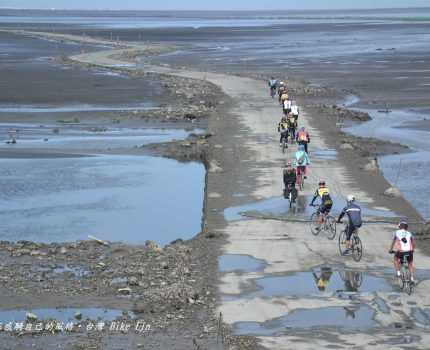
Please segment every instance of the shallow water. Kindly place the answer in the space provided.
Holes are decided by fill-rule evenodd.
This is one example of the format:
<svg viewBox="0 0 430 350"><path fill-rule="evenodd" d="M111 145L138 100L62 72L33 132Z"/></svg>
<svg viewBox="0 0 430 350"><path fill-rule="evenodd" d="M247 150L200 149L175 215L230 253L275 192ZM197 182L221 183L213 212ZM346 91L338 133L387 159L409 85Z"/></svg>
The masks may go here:
<svg viewBox="0 0 430 350"><path fill-rule="evenodd" d="M257 297L265 297L302 296L316 295L325 292L376 292L393 291L393 287L386 279L357 271L349 270L341 270L337 271L329 268L322 269L317 269L312 272L298 272L288 276L260 278L256 280L258 291L246 295L246 297L252 298ZM325 283L319 284L320 281Z"/></svg>
<svg viewBox="0 0 430 350"><path fill-rule="evenodd" d="M312 309L304 309L296 310L287 315L280 318L261 323L253 322L241 322L234 324L234 333L238 335L255 335L270 336L279 334L286 332L290 329L309 329L314 327L333 328L331 327L350 330L367 329L371 328L376 324L373 319L374 311L369 307L365 306L355 307L332 307Z"/></svg>
<svg viewBox="0 0 430 350"><path fill-rule="evenodd" d="M297 200L296 206L290 209L288 201L282 197L275 197L253 203L228 208L224 210L224 216L227 221L231 221L244 219L241 213L255 214L293 219L300 219L307 220L317 208L309 207L309 204L312 198L311 196L299 196ZM396 217L395 213L389 211L377 210L368 208L360 203L358 203L362 208L362 212L363 216L380 217ZM333 198L334 204L331 213L333 215L341 212L345 204L345 199Z"/></svg>
<svg viewBox="0 0 430 350"><path fill-rule="evenodd" d="M38 317L38 321L50 319L61 322L76 321L75 315L78 313L82 313L82 320L98 320L111 321L123 315L121 310L97 308L85 308L81 309L75 308L48 308L46 309L13 310L0 311L0 322L4 323L15 322L22 322L26 321L26 315L29 311Z"/></svg>
<svg viewBox="0 0 430 350"><path fill-rule="evenodd" d="M337 158L337 151L334 149L317 149L312 151L312 157L315 157L319 159L326 160L336 160Z"/></svg>
<svg viewBox="0 0 430 350"><path fill-rule="evenodd" d="M0 159L0 240L26 240L43 242L85 240L89 234L105 240L141 243L150 240L165 244L178 238L189 239L201 230L205 171L203 165L195 163L182 164L172 160L154 157L110 156L84 158L50 159Z"/></svg>
<svg viewBox="0 0 430 350"><path fill-rule="evenodd" d="M124 147L138 147L153 143L161 143L176 140L184 140L190 135L191 131L180 129L139 129L117 128L109 128L92 131L91 127L75 125L71 126L63 125L39 126L28 124L0 124L0 138L5 141L0 143L0 147L7 148L58 148L70 150L103 150ZM11 138L10 130L19 130L14 134L17 140L17 144L8 144ZM201 129L195 129L191 132L197 133L201 133ZM53 131L58 129L58 134Z"/></svg>
<svg viewBox="0 0 430 350"><path fill-rule="evenodd" d="M0 113L61 113L80 112L103 111L132 111L136 110L138 111L151 109L155 108L155 104L150 102L144 104L121 106L96 105L82 104L76 104L57 106L33 105L0 105Z"/></svg>
<svg viewBox="0 0 430 350"><path fill-rule="evenodd" d="M379 113L375 110L359 109L368 113L373 119L369 122L345 129L349 132L355 135L367 137L372 137L403 144L408 146L417 152L395 155L385 156L378 159L380 167L384 175L391 184L400 188L408 201L426 218L430 218L430 203L428 199L428 174L430 174L430 131L424 130L405 128L399 128L403 123L415 120L421 120L427 115L416 111L393 110L391 113Z"/></svg>
<svg viewBox="0 0 430 350"><path fill-rule="evenodd" d="M256 259L250 256L244 255L240 255L226 254L228 255L223 255L219 257L219 270L222 272L231 272L236 271L251 272L258 271L264 269L265 265L266 265L264 261L259 259Z"/></svg>

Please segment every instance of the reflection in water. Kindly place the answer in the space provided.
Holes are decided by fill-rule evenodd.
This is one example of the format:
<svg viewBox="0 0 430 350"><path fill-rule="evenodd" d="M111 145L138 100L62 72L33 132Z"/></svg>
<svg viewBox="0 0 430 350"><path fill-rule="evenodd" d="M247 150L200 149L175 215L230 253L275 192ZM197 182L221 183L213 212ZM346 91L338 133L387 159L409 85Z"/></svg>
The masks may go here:
<svg viewBox="0 0 430 350"><path fill-rule="evenodd" d="M326 288L329 283L331 277L333 273L332 269L329 267L322 267L318 276L317 272L313 271L312 272L316 284L318 289L321 291L325 291Z"/></svg>
<svg viewBox="0 0 430 350"><path fill-rule="evenodd" d="M360 271L342 270L344 271L339 271L339 274L342 280L344 281L345 289L344 291L351 292L357 292L359 289L363 281L363 275Z"/></svg>
<svg viewBox="0 0 430 350"><path fill-rule="evenodd" d="M361 285L363 281L363 276L362 272L349 270L341 270L337 272L344 284L344 289L338 291L353 292L358 292ZM333 274L333 270L329 267L321 267L319 271L315 270L312 271L315 283L319 291L325 291L330 283L330 279Z"/></svg>

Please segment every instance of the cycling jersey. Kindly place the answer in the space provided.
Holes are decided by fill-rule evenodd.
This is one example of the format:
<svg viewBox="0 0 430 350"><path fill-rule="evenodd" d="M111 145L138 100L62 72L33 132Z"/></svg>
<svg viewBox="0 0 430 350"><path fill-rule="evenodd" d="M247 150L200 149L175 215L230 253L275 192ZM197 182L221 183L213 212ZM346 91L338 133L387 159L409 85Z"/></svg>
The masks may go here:
<svg viewBox="0 0 430 350"><path fill-rule="evenodd" d="M398 229L400 230L395 231L393 237L395 240L395 246L398 248L395 250L402 252L408 252L413 250L413 243L412 245L413 236L409 231L402 229Z"/></svg>
<svg viewBox="0 0 430 350"><path fill-rule="evenodd" d="M278 125L278 132L281 132L288 131L288 123L286 122L280 122Z"/></svg>
<svg viewBox="0 0 430 350"><path fill-rule="evenodd" d="M299 114L299 110L297 105L292 105L291 108L291 112L293 115L297 115Z"/></svg>
<svg viewBox="0 0 430 350"><path fill-rule="evenodd" d="M309 134L306 131L302 130L297 133L297 137L296 138L298 142L309 142L310 140Z"/></svg>
<svg viewBox="0 0 430 350"><path fill-rule="evenodd" d="M289 100L284 100L283 105L284 109L291 109L291 101Z"/></svg>
<svg viewBox="0 0 430 350"><path fill-rule="evenodd" d="M351 229L361 227L362 223L361 212L361 207L354 203L348 203L348 205L344 208L339 216L338 221L342 219L345 214L348 216L349 222L349 228Z"/></svg>

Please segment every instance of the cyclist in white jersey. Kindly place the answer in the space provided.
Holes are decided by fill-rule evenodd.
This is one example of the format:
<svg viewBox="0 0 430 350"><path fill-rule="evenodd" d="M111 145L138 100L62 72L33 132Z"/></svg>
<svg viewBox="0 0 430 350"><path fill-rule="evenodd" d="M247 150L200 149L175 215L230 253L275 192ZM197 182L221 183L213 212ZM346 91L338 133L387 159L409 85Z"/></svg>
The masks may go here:
<svg viewBox="0 0 430 350"><path fill-rule="evenodd" d="M390 253L394 252L394 266L396 270L397 276L400 277L400 269L402 259L406 254L408 263L408 267L411 277L411 281L414 282L413 254L415 247L415 240L412 234L408 230L408 223L402 220L398 226L398 230L394 232L391 246Z"/></svg>

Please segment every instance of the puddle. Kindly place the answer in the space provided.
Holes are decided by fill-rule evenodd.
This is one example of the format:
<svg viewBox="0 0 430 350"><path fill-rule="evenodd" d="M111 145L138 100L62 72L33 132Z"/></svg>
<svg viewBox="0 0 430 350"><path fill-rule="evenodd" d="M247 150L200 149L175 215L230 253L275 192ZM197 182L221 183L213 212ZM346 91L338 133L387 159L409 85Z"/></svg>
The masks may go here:
<svg viewBox="0 0 430 350"><path fill-rule="evenodd" d="M413 318L419 323L423 325L430 325L430 309L424 309L414 308L412 314Z"/></svg>
<svg viewBox="0 0 430 350"><path fill-rule="evenodd" d="M34 126L28 125L24 126L16 125L13 126L0 124L0 137L4 142L0 143L0 147L9 148L27 148L31 147L44 148L57 148L73 150L98 149L106 149L126 147L139 147L143 145L154 143L161 143L176 140L184 140L192 133L201 133L201 130L197 129L190 131L179 129L139 129L117 128L92 128L88 126L80 127L76 125L72 127L58 125L49 127L45 126ZM19 129L16 134L17 144L7 144L11 137L9 132L14 129ZM57 129L58 133L53 132Z"/></svg>
<svg viewBox="0 0 430 350"><path fill-rule="evenodd" d="M110 285L125 284L127 284L128 279L126 278L128 277L116 277L114 278L110 281Z"/></svg>
<svg viewBox="0 0 430 350"><path fill-rule="evenodd" d="M329 268L316 269L312 272L299 272L288 276L276 277L268 277L255 280L257 287L259 290L246 295L247 298L264 297L270 298L274 297L293 296L307 296L327 292L385 292L393 291L393 286L383 278L377 277L357 271L347 270L343 270L335 271Z"/></svg>
<svg viewBox="0 0 430 350"><path fill-rule="evenodd" d="M385 301L381 298L377 297L375 300L375 301L377 305L379 310L383 313L388 314L390 311L390 309Z"/></svg>
<svg viewBox="0 0 430 350"><path fill-rule="evenodd" d="M321 328L338 328L350 330L366 329L373 328L376 323L373 319L374 312L369 306L361 306L356 308L350 307L332 307L313 309L304 309L296 310L287 315L280 318L261 323L253 322L239 322L234 325L234 333L237 335L249 335L272 336L286 332L290 329L307 329L320 327Z"/></svg>
<svg viewBox="0 0 430 350"><path fill-rule="evenodd" d="M247 272L252 272L259 271L263 270L266 264L263 260L256 259L252 257L244 255L234 255L228 254L226 255L222 255L219 259L219 270L222 272L232 272L236 271Z"/></svg>
<svg viewBox="0 0 430 350"><path fill-rule="evenodd" d="M155 108L154 103L148 103L131 106L115 106L99 105L79 104L75 104L59 106L31 105L0 105L0 113L61 113L80 112L103 111L119 111L142 110L146 110Z"/></svg>
<svg viewBox="0 0 430 350"><path fill-rule="evenodd" d="M244 213L258 215L273 216L275 218L284 218L309 220L309 218L316 209L308 206L313 196L303 196L299 195L296 205L290 209L288 201L282 197L274 197L249 204L227 208L224 211L224 216L227 221L232 221L244 219L241 213ZM396 217L397 215L390 211L371 209L358 202L362 209L363 216L374 217ZM346 203L344 199L338 198L333 198L334 203L331 214L337 214L341 212Z"/></svg>
<svg viewBox="0 0 430 350"><path fill-rule="evenodd" d="M0 239L13 241L24 240L51 243L49 242L84 240L90 235L109 241L123 241L131 243L143 243L147 240L153 240L163 245L179 238L189 239L201 230L205 173L204 165L197 163L181 163L165 158L142 156L101 156L85 158L25 159L0 159Z"/></svg>
<svg viewBox="0 0 430 350"><path fill-rule="evenodd" d="M53 320L63 322L76 321L75 315L78 313L82 314L81 320L96 320L113 321L124 314L121 310L97 308L85 308L81 309L77 308L51 308L49 309L40 309L16 310L0 311L0 320L3 324L11 322L24 322L26 319L26 314L30 312L36 315L39 321L42 320ZM133 317L132 313L129 314Z"/></svg>
<svg viewBox="0 0 430 350"><path fill-rule="evenodd" d="M316 158L324 160L336 160L337 158L337 151L334 149L316 149L318 150L312 151L312 157L316 157Z"/></svg>
<svg viewBox="0 0 430 350"><path fill-rule="evenodd" d="M84 277L88 275L89 275L89 271L81 267L75 266L72 267L67 265L65 265L63 266L54 268L53 271L54 274L62 274L66 273L74 275L76 277Z"/></svg>

